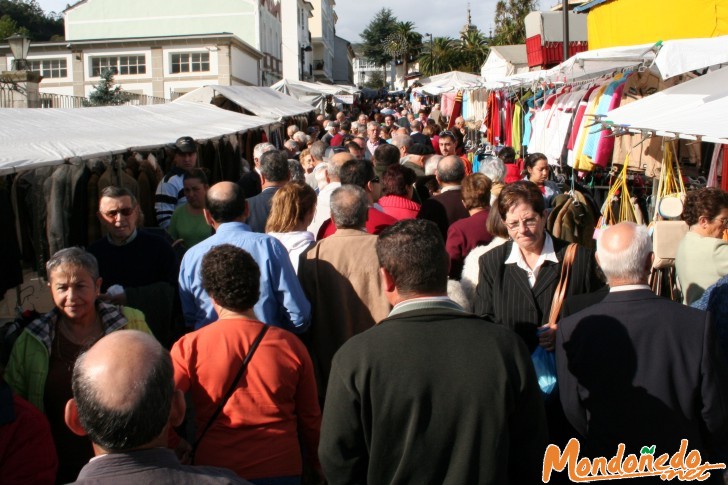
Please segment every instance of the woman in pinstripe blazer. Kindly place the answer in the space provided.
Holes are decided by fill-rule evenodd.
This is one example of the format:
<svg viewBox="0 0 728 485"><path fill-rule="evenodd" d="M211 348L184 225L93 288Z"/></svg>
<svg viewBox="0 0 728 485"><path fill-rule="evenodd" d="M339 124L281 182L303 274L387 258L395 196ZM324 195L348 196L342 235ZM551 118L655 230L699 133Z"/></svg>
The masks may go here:
<svg viewBox="0 0 728 485"><path fill-rule="evenodd" d="M483 315L516 331L523 339L532 353L538 345L553 351L556 325L545 327L539 332L539 328L547 323L553 296L560 277L561 263L569 243L551 236L545 230L547 219L543 195L538 187L530 181L518 181L504 187L496 203L496 207L507 228L511 240L483 255L479 261L480 272L474 305L475 313ZM592 250L580 246L577 251L566 296L592 292L604 285L595 273L596 264Z"/></svg>

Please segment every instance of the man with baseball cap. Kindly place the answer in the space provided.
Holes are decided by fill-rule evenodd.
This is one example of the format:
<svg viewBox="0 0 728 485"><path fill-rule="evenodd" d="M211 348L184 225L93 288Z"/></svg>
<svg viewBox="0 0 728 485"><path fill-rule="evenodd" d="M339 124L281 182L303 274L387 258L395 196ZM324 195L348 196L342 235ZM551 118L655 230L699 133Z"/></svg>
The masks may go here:
<svg viewBox="0 0 728 485"><path fill-rule="evenodd" d="M187 201L183 191L183 182L184 174L190 171L197 166L197 145L194 139L188 136L184 136L177 139L172 148L174 149L173 167L158 185L155 196L155 212L158 226L165 229L169 226L174 209Z"/></svg>

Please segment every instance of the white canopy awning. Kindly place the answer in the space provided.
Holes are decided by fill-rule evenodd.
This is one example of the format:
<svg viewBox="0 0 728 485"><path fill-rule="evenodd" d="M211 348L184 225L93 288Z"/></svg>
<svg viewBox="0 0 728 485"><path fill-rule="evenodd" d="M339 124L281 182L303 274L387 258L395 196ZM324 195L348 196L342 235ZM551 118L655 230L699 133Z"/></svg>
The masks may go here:
<svg viewBox="0 0 728 485"><path fill-rule="evenodd" d="M305 114L314 110L315 107L268 87L246 86L231 86L209 85L192 91L179 98L174 102L210 103L216 95L221 95L254 115L279 121L285 117Z"/></svg>
<svg viewBox="0 0 728 485"><path fill-rule="evenodd" d="M84 159L126 152L128 150L147 150L173 143L179 136L190 136L197 140L206 140L270 125L272 120L244 115L204 104L184 102L157 105L56 109L0 109L0 174L58 164L76 157Z"/></svg>
<svg viewBox="0 0 728 485"><path fill-rule="evenodd" d="M708 142L728 144L728 126L725 122L725 114L728 110L728 68L722 68L626 105L609 112L603 122L626 127L633 131L648 130L659 136L678 136L682 138L695 139L699 137Z"/></svg>
<svg viewBox="0 0 728 485"><path fill-rule="evenodd" d="M529 85L535 82L546 79L547 73L549 71L543 70L538 70L536 71L529 71L515 74L510 76L500 77L495 77L486 82L485 87L491 90L505 88L513 86L518 87L518 86Z"/></svg>
<svg viewBox="0 0 728 485"><path fill-rule="evenodd" d="M326 96L347 95L352 94L352 88L338 85L330 85L322 83L313 83L302 81L287 79L283 79L271 86L271 89L293 97L300 101L315 107L319 112L323 113L325 106L325 102Z"/></svg>
<svg viewBox="0 0 728 485"><path fill-rule="evenodd" d="M721 37L690 39L684 39L665 41L660 48L655 60L655 64L659 70L663 79L707 67L728 63L728 36L719 36Z"/></svg>
<svg viewBox="0 0 728 485"><path fill-rule="evenodd" d="M462 89L470 89L482 86L484 85L484 79L478 75L457 71L450 72L431 76L427 78L423 78L418 81L423 85L412 90L418 93L423 93L435 96L439 95L443 93L452 92Z"/></svg>
<svg viewBox="0 0 728 485"><path fill-rule="evenodd" d="M567 60L547 71L547 79L556 82L566 82L583 78L595 77L603 73L608 73L621 69L636 66L642 63L654 60L655 56L655 44L644 44L633 46L604 48L578 53Z"/></svg>
<svg viewBox="0 0 728 485"><path fill-rule="evenodd" d="M649 66L664 79L696 70L728 64L728 36L694 39L680 39L642 45L598 49L579 53L560 64L546 71L535 79L530 76L516 75L490 80L486 88L493 89L505 86L516 86L529 84L535 80L560 83L592 78L618 70L643 65Z"/></svg>

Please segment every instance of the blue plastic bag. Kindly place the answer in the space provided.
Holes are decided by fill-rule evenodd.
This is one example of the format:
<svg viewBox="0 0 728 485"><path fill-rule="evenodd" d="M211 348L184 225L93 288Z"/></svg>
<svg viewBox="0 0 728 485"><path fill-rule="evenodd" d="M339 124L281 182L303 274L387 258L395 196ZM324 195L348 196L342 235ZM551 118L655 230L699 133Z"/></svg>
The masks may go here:
<svg viewBox="0 0 728 485"><path fill-rule="evenodd" d="M550 397L555 391L557 383L557 379L555 363L555 356L554 352L547 351L543 347L538 346L531 356L536 373L539 386L544 397Z"/></svg>

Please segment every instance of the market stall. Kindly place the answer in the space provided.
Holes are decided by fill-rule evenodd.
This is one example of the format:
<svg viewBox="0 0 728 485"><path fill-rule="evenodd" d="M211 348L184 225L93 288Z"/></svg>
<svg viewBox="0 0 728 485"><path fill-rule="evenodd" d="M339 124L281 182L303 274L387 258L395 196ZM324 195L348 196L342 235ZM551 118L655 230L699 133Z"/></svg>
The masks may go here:
<svg viewBox="0 0 728 485"><path fill-rule="evenodd" d="M265 127L273 120L230 112L213 106L198 103L181 102L176 103L142 106L123 106L65 109L0 109L0 174L61 164L72 159L80 160L126 153L130 151L148 151L172 143L180 136L190 136L199 141L215 139Z"/></svg>
<svg viewBox="0 0 728 485"><path fill-rule="evenodd" d="M225 101L229 101L245 114L267 118L278 121L283 121L298 116L305 116L315 110L312 106L280 92L267 87L249 86L231 86L210 85L193 90L173 102L181 102L212 103L219 107L227 107Z"/></svg>
<svg viewBox="0 0 728 485"><path fill-rule="evenodd" d="M322 113L326 113L327 102L332 102L342 104L353 104L355 95L359 91L355 88L350 86L332 85L321 83L314 83L288 79L284 79L271 86L271 89L293 97L298 100L316 108L317 112Z"/></svg>

